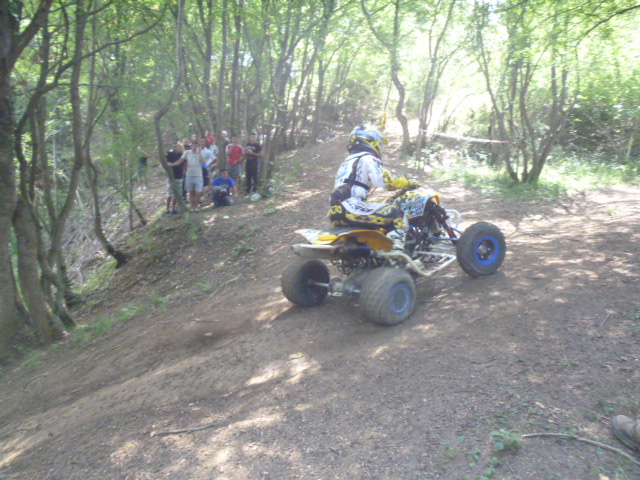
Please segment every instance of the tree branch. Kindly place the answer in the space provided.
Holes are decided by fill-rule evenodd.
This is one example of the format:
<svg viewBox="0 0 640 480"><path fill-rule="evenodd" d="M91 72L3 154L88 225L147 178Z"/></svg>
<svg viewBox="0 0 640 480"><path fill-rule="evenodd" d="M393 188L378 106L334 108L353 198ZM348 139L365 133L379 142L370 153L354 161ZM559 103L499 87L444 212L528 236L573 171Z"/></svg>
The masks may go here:
<svg viewBox="0 0 640 480"><path fill-rule="evenodd" d="M543 437L550 437L569 438L605 449L609 450L618 454L626 458L635 464L640 466L640 462L635 459L630 455L623 451L619 449L606 444L601 443L596 441L570 434L554 433L534 433L522 435L522 438Z"/></svg>
<svg viewBox="0 0 640 480"><path fill-rule="evenodd" d="M609 21L613 18L624 14L634 10L640 8L640 4L615 12L609 16L603 19L598 22L588 30L583 36L583 38L587 37L590 33L601 25Z"/></svg>

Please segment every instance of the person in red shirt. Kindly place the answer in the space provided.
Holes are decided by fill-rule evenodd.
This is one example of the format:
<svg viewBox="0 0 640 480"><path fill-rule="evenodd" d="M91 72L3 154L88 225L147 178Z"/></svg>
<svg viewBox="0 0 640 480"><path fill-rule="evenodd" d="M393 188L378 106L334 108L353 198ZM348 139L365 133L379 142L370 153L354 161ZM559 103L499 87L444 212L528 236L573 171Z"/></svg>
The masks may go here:
<svg viewBox="0 0 640 480"><path fill-rule="evenodd" d="M244 150L242 146L238 144L238 138L236 135L232 135L230 144L226 148L226 158L227 168L229 172L229 176L237 183L241 176L241 170L244 154Z"/></svg>
<svg viewBox="0 0 640 480"><path fill-rule="evenodd" d="M216 142L216 141L215 137L211 134L210 134L209 130L206 130L205 133L205 138L206 140L211 146L215 144Z"/></svg>

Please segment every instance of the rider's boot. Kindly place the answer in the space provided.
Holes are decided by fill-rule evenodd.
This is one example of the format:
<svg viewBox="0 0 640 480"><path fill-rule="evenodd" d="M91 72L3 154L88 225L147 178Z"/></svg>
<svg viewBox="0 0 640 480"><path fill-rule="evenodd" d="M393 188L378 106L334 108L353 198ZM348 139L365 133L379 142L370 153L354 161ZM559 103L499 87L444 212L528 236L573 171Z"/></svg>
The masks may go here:
<svg viewBox="0 0 640 480"><path fill-rule="evenodd" d="M640 452L640 422L634 420L623 415L620 415L613 417L612 422L613 430L617 438L628 447L633 450Z"/></svg>
<svg viewBox="0 0 640 480"><path fill-rule="evenodd" d="M406 231L399 229L395 229L390 231L385 235L393 242L392 250L397 251L404 251L406 238Z"/></svg>

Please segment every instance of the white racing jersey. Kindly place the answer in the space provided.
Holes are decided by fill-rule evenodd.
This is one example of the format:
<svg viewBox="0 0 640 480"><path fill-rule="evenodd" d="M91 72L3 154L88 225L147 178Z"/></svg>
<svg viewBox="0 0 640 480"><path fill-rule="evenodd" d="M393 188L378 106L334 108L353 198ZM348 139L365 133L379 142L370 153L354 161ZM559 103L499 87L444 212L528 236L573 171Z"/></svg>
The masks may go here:
<svg viewBox="0 0 640 480"><path fill-rule="evenodd" d="M334 190L348 182L352 173L355 162L359 159L356 169L354 180L359 183L371 187L376 187L388 190L394 190L405 187L408 182L405 178L395 176L383 168L381 161L376 157L369 153L358 152L350 155L345 159L339 168L334 185ZM388 205L381 203L367 203L368 190L362 186L358 185L351 185L351 196L342 202L342 207L350 213L358 215L371 215L382 208L388 208Z"/></svg>

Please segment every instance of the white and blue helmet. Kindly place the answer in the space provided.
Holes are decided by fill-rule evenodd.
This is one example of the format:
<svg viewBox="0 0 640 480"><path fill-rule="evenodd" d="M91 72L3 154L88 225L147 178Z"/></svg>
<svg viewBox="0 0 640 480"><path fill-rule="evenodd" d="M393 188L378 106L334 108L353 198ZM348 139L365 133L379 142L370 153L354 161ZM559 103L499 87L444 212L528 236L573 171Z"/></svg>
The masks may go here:
<svg viewBox="0 0 640 480"><path fill-rule="evenodd" d="M347 150L351 153L355 153L361 151L368 151L379 158L381 157L381 146L388 144L387 140L379 130L370 125L359 125L353 129L350 135L350 142Z"/></svg>

